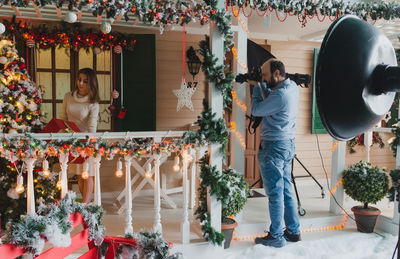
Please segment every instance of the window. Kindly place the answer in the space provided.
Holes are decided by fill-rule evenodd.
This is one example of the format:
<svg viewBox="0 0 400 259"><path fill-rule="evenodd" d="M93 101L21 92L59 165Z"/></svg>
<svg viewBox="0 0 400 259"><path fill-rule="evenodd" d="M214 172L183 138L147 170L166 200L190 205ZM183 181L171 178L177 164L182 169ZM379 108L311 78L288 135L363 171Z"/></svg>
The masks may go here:
<svg viewBox="0 0 400 259"><path fill-rule="evenodd" d="M111 93L111 62L110 51L103 51L96 55L91 49L87 52L84 48L77 52L64 48L53 48L45 50L36 51L36 83L43 86L42 90L43 98L42 109L45 113L47 122L53 118L57 118L60 111L64 95L72 89L75 83L76 75L79 69L87 67L91 68L96 72L99 84L100 105L97 131L113 131L112 115L108 109L111 102L110 91Z"/></svg>

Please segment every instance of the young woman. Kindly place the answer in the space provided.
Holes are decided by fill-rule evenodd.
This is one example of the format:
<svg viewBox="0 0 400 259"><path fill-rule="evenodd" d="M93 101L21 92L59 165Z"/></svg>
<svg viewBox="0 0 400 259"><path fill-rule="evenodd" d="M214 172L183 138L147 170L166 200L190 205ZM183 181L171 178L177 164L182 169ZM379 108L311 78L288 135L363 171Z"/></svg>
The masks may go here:
<svg viewBox="0 0 400 259"><path fill-rule="evenodd" d="M72 92L66 93L63 100L61 111L59 115L60 119L74 122L82 132L96 132L99 110L99 100L100 102L97 76L93 70L89 68L83 68L78 71L77 79ZM78 185L83 198L82 202L87 203L91 201L91 194L93 193L94 183L94 174L93 159L89 158L89 179L82 179L79 169L78 171Z"/></svg>

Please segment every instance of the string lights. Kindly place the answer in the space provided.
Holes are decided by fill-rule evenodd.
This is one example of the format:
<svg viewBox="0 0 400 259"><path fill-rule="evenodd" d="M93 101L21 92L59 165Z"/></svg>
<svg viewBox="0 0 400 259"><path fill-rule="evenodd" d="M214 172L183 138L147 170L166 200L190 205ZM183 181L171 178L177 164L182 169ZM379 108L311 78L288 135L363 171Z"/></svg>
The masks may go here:
<svg viewBox="0 0 400 259"><path fill-rule="evenodd" d="M332 145L331 152L333 152L334 151L338 144L338 141L336 141L333 146Z"/></svg>
<svg viewBox="0 0 400 259"><path fill-rule="evenodd" d="M248 69L247 65L242 62L238 57L238 53L236 48L234 47L232 47L232 53L237 62L243 70L247 72L248 70Z"/></svg>
<svg viewBox="0 0 400 259"><path fill-rule="evenodd" d="M247 110L247 106L239 100L237 96L237 92L234 90L231 91L232 97L232 98L235 102L242 110L246 112Z"/></svg>
<svg viewBox="0 0 400 259"><path fill-rule="evenodd" d="M333 195L336 191L339 186L343 184L343 178L341 177L339 181L337 183L330 191L330 195Z"/></svg>
<svg viewBox="0 0 400 259"><path fill-rule="evenodd" d="M231 124L231 128L232 130L239 139L240 142L243 149L246 149L246 144L244 139L238 131L237 131L236 127L236 123L233 121L231 121L230 124Z"/></svg>
<svg viewBox="0 0 400 259"><path fill-rule="evenodd" d="M318 232L328 231L335 230L340 230L344 229L344 228L347 223L348 219L348 215L346 214L344 215L343 216L343 220L341 224L316 228L305 229L300 231L303 235L305 233ZM262 237L266 236L266 234L256 235L240 236L236 236L236 233L234 232L232 240L237 241L253 240L257 237Z"/></svg>

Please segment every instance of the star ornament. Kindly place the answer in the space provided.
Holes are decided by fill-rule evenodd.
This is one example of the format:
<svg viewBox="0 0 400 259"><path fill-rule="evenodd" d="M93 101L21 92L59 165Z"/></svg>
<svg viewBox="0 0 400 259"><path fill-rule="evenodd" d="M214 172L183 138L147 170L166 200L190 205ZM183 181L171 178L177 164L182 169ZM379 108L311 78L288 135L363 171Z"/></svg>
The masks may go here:
<svg viewBox="0 0 400 259"><path fill-rule="evenodd" d="M177 90L173 90L173 93L177 96L178 100L177 108L177 112L183 107L185 106L189 108L191 111L195 111L194 110L192 103L191 98L195 91L195 88L187 87L185 80L183 79L181 84L181 88Z"/></svg>

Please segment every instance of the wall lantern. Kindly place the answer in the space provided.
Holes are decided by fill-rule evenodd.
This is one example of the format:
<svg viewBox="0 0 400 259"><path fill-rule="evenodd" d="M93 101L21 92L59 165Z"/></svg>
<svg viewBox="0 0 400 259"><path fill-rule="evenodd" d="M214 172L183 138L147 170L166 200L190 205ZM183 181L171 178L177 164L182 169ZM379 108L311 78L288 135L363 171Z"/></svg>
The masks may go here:
<svg viewBox="0 0 400 259"><path fill-rule="evenodd" d="M193 76L193 81L195 77L195 75L197 75L198 74L202 63L201 62L199 58L196 54L196 52L193 48L192 45L186 52L186 54L188 59L187 63L190 74Z"/></svg>

